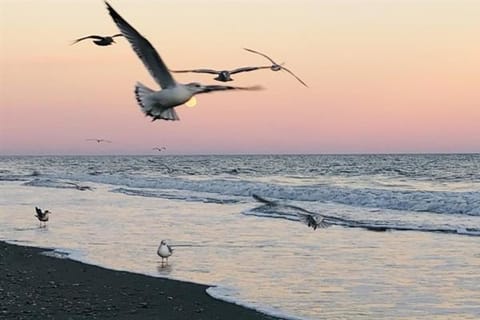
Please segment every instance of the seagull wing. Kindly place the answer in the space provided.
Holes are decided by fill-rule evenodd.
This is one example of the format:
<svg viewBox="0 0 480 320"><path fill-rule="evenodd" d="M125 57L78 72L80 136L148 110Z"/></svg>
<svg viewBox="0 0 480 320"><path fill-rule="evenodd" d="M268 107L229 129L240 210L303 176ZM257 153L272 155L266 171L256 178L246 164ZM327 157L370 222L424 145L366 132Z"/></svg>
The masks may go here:
<svg viewBox="0 0 480 320"><path fill-rule="evenodd" d="M292 205L286 204L281 203L269 200L255 194L252 194L252 197L256 200L263 203L268 204L266 205L281 207L290 209L295 210L297 214L310 215L320 216L318 213L310 211L300 207Z"/></svg>
<svg viewBox="0 0 480 320"><path fill-rule="evenodd" d="M105 2L110 15L122 33L127 39L138 56L155 80L163 89L175 86L176 83L165 64L157 52L147 39L146 39L139 33L127 22L106 2Z"/></svg>
<svg viewBox="0 0 480 320"><path fill-rule="evenodd" d="M245 48L244 49L244 50L260 55L266 58L273 64L278 65L275 61L266 55L262 53L251 49Z"/></svg>
<svg viewBox="0 0 480 320"><path fill-rule="evenodd" d="M112 38L122 36L124 35L121 33L117 34L111 36Z"/></svg>
<svg viewBox="0 0 480 320"><path fill-rule="evenodd" d="M170 70L171 72L178 73L203 73L214 74L218 74L221 72L216 70L210 69L193 69L191 70Z"/></svg>
<svg viewBox="0 0 480 320"><path fill-rule="evenodd" d="M230 70L230 74L234 74L244 72L248 72L260 69L262 69L262 67L242 67L240 68L235 69L231 71Z"/></svg>
<svg viewBox="0 0 480 320"><path fill-rule="evenodd" d="M306 87L308 87L308 85L297 76L291 71L288 69L282 66L281 68L289 73L294 77L301 83Z"/></svg>
<svg viewBox="0 0 480 320"><path fill-rule="evenodd" d="M88 39L96 39L100 40L104 39L104 37L96 35L89 35L91 36L87 36L74 40L71 44L71 45L75 44L83 40Z"/></svg>
<svg viewBox="0 0 480 320"><path fill-rule="evenodd" d="M278 203L273 201L268 200L256 194L252 194L252 197L256 200L265 204L270 205L278 205Z"/></svg>
<svg viewBox="0 0 480 320"><path fill-rule="evenodd" d="M43 214L41 209L37 207L35 207L36 212L38 217L41 217Z"/></svg>
<svg viewBox="0 0 480 320"><path fill-rule="evenodd" d="M231 86L215 85L206 85L199 91L196 93L206 93L214 91L234 90L245 90L254 91L260 90L264 89L260 86L240 87Z"/></svg>
<svg viewBox="0 0 480 320"><path fill-rule="evenodd" d="M166 245L168 249L170 254L174 253L173 252L173 248L169 245L168 244Z"/></svg>

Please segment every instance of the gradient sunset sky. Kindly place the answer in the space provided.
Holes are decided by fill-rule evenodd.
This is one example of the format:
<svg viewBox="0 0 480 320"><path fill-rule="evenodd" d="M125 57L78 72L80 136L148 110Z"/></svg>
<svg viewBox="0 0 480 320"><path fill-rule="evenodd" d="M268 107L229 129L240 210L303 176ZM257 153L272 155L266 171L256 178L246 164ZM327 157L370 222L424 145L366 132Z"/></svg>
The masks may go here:
<svg viewBox="0 0 480 320"><path fill-rule="evenodd" d="M143 115L135 100L133 89L137 80L154 89L158 87L131 48L126 39L116 38L117 44L101 48L88 41L70 45L76 38L92 34L109 35L119 32L101 0L0 0L0 154L153 154L152 147L167 146L169 154L368 153L480 152L480 0L227 0L114 0L108 1L125 19L150 41L171 69L205 68L224 69L269 64L264 58L244 51L244 47L264 52L293 71L310 86L305 88L287 73L264 70L234 75L234 85L262 85L266 90L251 92L219 92L197 96L198 104L193 109L182 105L176 109L181 120L176 122L152 121ZM176 80L183 83L196 81L206 84L221 84L206 74L175 74ZM87 138L102 138L112 140L111 144L88 143Z"/></svg>

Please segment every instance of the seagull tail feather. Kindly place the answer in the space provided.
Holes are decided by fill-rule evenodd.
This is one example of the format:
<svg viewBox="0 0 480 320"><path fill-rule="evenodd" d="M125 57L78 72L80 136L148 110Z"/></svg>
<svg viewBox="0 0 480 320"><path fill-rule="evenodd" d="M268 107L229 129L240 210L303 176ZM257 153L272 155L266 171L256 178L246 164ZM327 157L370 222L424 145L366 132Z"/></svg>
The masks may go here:
<svg viewBox="0 0 480 320"><path fill-rule="evenodd" d="M171 120L180 120L176 112L173 108L169 108L164 110L159 110L157 106L155 109L155 105L157 103L150 98L151 94L155 92L155 91L147 87L138 81L135 87L135 93L136 99L142 110L145 115L152 117L154 121L158 119Z"/></svg>
<svg viewBox="0 0 480 320"><path fill-rule="evenodd" d="M139 82L138 81L135 87L135 93L136 99L142 110L145 114L150 115L152 110L153 104L150 100L149 97L154 91L146 86Z"/></svg>

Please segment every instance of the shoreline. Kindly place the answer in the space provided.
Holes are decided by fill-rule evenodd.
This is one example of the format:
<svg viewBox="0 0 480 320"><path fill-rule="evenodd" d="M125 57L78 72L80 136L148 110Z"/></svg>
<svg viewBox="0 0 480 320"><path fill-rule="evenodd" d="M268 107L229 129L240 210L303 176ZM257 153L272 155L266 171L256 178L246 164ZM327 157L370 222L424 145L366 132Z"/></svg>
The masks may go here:
<svg viewBox="0 0 480 320"><path fill-rule="evenodd" d="M0 241L0 318L11 319L77 319L167 319L186 320L234 319L271 320L280 319L238 305L213 298L206 293L208 286L189 282L155 277L123 271L117 271L76 261L69 258L59 258L41 254L43 252L50 252L55 249L24 246Z"/></svg>

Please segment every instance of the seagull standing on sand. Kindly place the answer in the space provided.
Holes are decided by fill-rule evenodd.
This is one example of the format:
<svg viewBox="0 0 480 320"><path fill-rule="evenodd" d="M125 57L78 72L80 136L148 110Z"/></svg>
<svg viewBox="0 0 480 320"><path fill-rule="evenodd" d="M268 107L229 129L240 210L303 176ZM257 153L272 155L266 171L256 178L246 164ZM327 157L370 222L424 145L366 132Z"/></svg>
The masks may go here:
<svg viewBox="0 0 480 320"><path fill-rule="evenodd" d="M42 222L44 223L43 226L44 227L46 227L46 223L49 219L49 214L52 213L48 210L42 211L42 209L37 207L35 207L36 213L35 217L40 221L40 227L42 227Z"/></svg>
<svg viewBox="0 0 480 320"><path fill-rule="evenodd" d="M115 42L113 38L121 36L123 36L120 32L120 34L116 34L112 36L106 36L92 35L83 37L75 40L72 44L72 45L77 43L83 40L90 39L96 39L92 42L99 46L106 46L110 45Z"/></svg>
<svg viewBox="0 0 480 320"><path fill-rule="evenodd" d="M283 204L265 199L255 194L252 194L252 197L256 200L263 203L268 206L273 207L283 207L288 209L292 209L297 215L300 221L304 222L308 227L312 227L314 231L318 228L325 228L330 226L330 223L326 222L322 216L317 213L309 211L300 207L295 206L286 204Z"/></svg>
<svg viewBox="0 0 480 320"><path fill-rule="evenodd" d="M169 120L180 120L174 108L187 102L196 94L222 90L258 90L262 88L258 87L239 87L215 85L203 85L196 83L181 84L176 82L170 73L167 67L157 52L151 44L126 21L105 1L110 15L122 33L130 43L135 52L156 82L160 85L161 90L157 91L151 89L138 82L135 87L135 93L137 101L145 115L152 117L153 121L158 119Z"/></svg>
<svg viewBox="0 0 480 320"><path fill-rule="evenodd" d="M243 67L232 70L223 70L203 69L181 70L171 70L171 72L178 73L189 73L187 72L196 73L200 73L215 74L218 76L213 79L223 82L232 81L231 75L238 73L244 72L248 72L256 70L270 68L270 66L263 66L261 67Z"/></svg>
<svg viewBox="0 0 480 320"><path fill-rule="evenodd" d="M291 74L294 77L301 83L305 86L308 87L306 83L303 81L291 71L288 69L282 66L283 64L284 63L280 64L276 63L275 61L266 55L262 53L251 49L245 48L244 49L244 50L260 55L268 59L272 64L271 66L267 67L259 67L262 68L269 68L273 71L277 71L284 70Z"/></svg>
<svg viewBox="0 0 480 320"><path fill-rule="evenodd" d="M166 242L166 240L162 240L159 247L158 248L157 253L162 259L162 264L164 263L164 259L166 259L166 263L168 263L168 257L172 255L173 251L173 250Z"/></svg>

